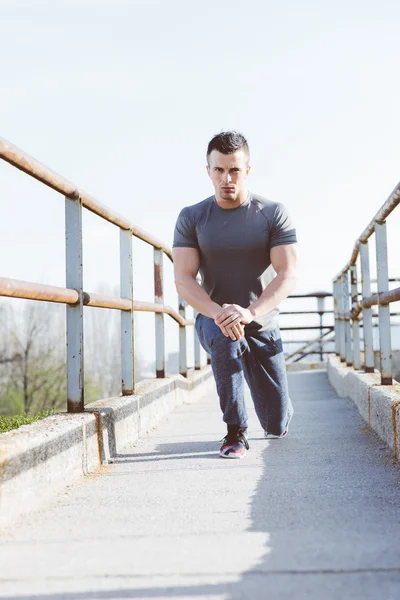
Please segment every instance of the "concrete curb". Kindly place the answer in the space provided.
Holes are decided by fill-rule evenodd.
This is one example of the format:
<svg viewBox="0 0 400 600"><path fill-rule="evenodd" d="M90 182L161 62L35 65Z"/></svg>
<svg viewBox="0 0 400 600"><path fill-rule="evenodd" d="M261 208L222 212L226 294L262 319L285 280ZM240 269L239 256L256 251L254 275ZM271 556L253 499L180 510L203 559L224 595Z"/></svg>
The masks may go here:
<svg viewBox="0 0 400 600"><path fill-rule="evenodd" d="M380 386L380 374L376 372L369 374L360 371L356 371L351 367L345 366L337 356L328 358L328 379L338 396L352 399L357 406L362 417L368 424L394 452L395 458L399 459L400 439L400 384L394 380L393 386Z"/></svg>
<svg viewBox="0 0 400 600"><path fill-rule="evenodd" d="M287 372L292 372L316 370L322 370L327 371L327 362L319 362L305 363L299 362L297 363L287 363L286 368Z"/></svg>
<svg viewBox="0 0 400 600"><path fill-rule="evenodd" d="M135 389L135 395L106 399L87 405L83 414L58 414L0 435L0 529L9 526L22 515L42 508L51 502L57 494L81 477L95 472L113 456L119 453L129 444L135 443L177 406L189 402L195 402L214 390L215 386L210 366L193 373L186 379L179 375L159 380L148 380L137 385Z"/></svg>

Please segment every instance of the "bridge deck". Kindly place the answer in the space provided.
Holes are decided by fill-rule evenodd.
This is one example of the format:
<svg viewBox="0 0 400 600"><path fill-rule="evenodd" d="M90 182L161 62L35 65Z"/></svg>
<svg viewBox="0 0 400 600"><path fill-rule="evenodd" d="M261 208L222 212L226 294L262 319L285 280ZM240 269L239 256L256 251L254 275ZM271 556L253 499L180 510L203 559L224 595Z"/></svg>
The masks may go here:
<svg viewBox="0 0 400 600"><path fill-rule="evenodd" d="M45 512L28 517L11 533L0 538L0 598L103 599L131 598L250 599L392 599L400 597L400 516L399 469L379 440L365 426L351 402L335 397L324 372L291 373L290 382L296 413L288 439L265 441L253 414L250 429L251 450L243 461L221 460L215 454L224 431L215 397L194 405L182 407L136 448L129 449L101 472L74 487Z"/></svg>

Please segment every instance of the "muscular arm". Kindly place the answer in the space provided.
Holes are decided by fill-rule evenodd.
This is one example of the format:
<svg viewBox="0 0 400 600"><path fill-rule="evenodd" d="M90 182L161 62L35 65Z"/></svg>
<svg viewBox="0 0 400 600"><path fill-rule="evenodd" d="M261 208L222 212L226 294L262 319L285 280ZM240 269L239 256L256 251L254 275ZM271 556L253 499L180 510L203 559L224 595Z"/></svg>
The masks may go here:
<svg viewBox="0 0 400 600"><path fill-rule="evenodd" d="M265 289L259 298L248 307L254 319L263 315L269 312L278 306L295 288L297 279L298 252L298 248L297 244L290 244L273 247L270 252L271 262L273 267L277 274L276 276Z"/></svg>
<svg viewBox="0 0 400 600"><path fill-rule="evenodd" d="M196 310L204 315L214 319L221 311L221 306L211 300L203 288L197 283L196 278L199 269L200 259L198 250L194 248L173 248L173 255L175 279L175 283L178 294Z"/></svg>
<svg viewBox="0 0 400 600"><path fill-rule="evenodd" d="M172 252L174 264L175 283L178 294L191 306L200 313L215 320L222 310L220 305L212 301L203 288L197 283L196 278L199 268L200 262L200 258L198 250L194 248L184 248L174 248ZM231 325L228 329L219 325L225 336L234 339L239 339L243 334L243 328L239 324Z"/></svg>

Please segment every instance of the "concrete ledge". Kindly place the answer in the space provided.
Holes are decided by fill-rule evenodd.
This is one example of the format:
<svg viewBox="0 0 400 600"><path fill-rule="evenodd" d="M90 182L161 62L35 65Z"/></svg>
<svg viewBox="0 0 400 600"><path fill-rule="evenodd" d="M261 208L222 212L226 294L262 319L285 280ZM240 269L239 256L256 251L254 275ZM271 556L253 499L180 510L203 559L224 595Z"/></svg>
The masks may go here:
<svg viewBox="0 0 400 600"><path fill-rule="evenodd" d="M297 362L295 363L286 363L286 370L289 372L307 371L312 370L327 370L327 362L312 362L308 363L304 362Z"/></svg>
<svg viewBox="0 0 400 600"><path fill-rule="evenodd" d="M398 456L398 447L396 443L396 434L397 424L395 418L395 413L394 409L400 400L400 384L395 386L370 387L370 425L390 448L394 450L397 458Z"/></svg>
<svg viewBox="0 0 400 600"><path fill-rule="evenodd" d="M398 458L400 446L400 384L395 381L392 386L381 386L380 381L380 376L378 372L368 374L361 371L355 371L352 367L348 367L335 356L328 359L328 377L332 386L340 397L348 397L355 402L362 417L389 447L394 450L395 457Z"/></svg>
<svg viewBox="0 0 400 600"><path fill-rule="evenodd" d="M159 380L148 380L136 386L135 395L106 399L87 405L83 414L58 414L0 435L0 529L9 526L21 515L41 508L52 501L57 494L82 476L95 472L113 456L122 452L126 446L134 444L177 406L187 402L195 402L216 389L210 366L195 372L186 379L179 375Z"/></svg>
<svg viewBox="0 0 400 600"><path fill-rule="evenodd" d="M373 386L380 386L380 376L376 373L371 373L371 374L360 371L355 371L351 368L345 368L348 369L344 383L344 397L349 397L355 402L361 415L368 424L370 424L370 393Z"/></svg>

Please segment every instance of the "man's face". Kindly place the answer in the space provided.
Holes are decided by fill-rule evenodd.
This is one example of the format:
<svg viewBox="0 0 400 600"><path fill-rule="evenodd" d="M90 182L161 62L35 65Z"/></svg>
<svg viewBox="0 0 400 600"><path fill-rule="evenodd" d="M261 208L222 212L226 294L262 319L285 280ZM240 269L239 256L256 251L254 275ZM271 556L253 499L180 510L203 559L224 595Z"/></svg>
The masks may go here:
<svg viewBox="0 0 400 600"><path fill-rule="evenodd" d="M214 149L209 156L209 163L207 166L208 173L213 183L217 197L226 202L233 202L237 200L239 196L246 188L245 181L250 170L248 163L248 156L243 150L239 150L232 154L223 154Z"/></svg>

